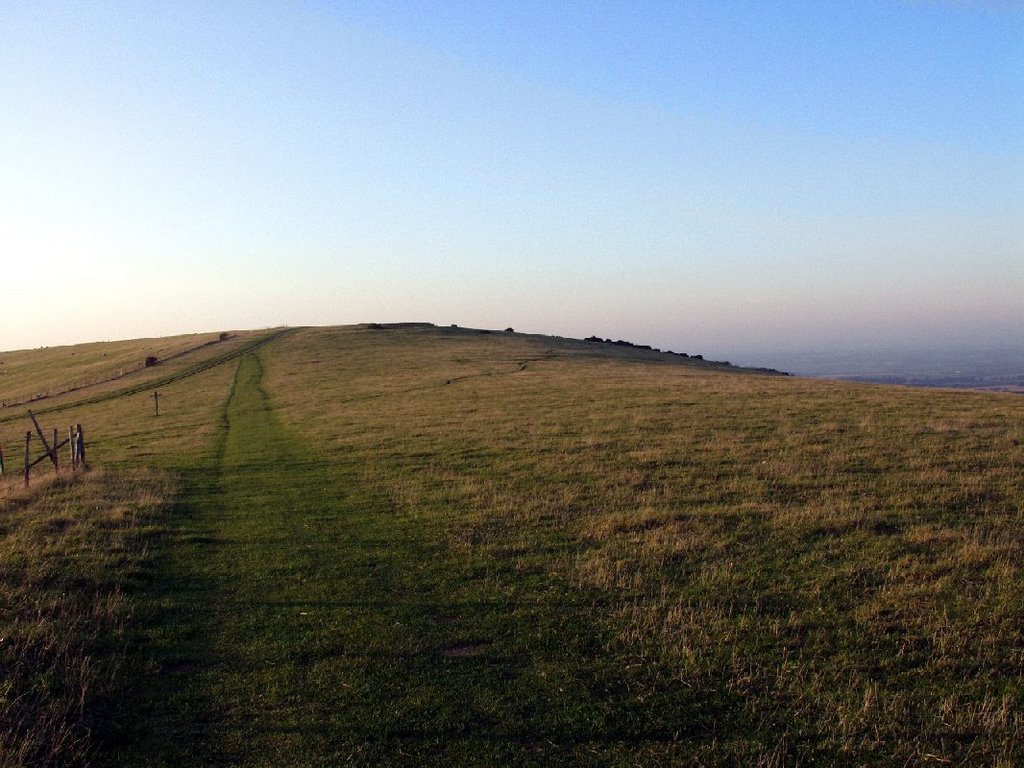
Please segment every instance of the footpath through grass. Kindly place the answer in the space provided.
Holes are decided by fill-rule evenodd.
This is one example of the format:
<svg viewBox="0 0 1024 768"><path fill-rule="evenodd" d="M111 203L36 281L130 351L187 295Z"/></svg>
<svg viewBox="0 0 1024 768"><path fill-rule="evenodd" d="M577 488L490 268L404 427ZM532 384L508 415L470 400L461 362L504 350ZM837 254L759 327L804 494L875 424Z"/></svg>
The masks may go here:
<svg viewBox="0 0 1024 768"><path fill-rule="evenodd" d="M178 534L159 582L161 608L144 641L155 657L153 672L129 706L133 714L112 759L123 765L378 765L429 762L436 764L628 764L667 756L679 736L662 718L678 723L680 711L694 709L688 687L664 685L660 702L638 701L628 694L632 677L646 673L601 660L603 643L591 628L592 603L565 599L580 592L556 586L545 573L454 554L436 523L397 512L386 495L364 485L365 472L358 459L328 461L312 446L282 428L261 388L261 360L255 353L241 360L213 462L193 470ZM555 533L549 542L538 536L538 549L561 546Z"/></svg>
<svg viewBox="0 0 1024 768"><path fill-rule="evenodd" d="M933 392L727 373L696 364L653 365L583 344L453 329L352 327L298 330L231 361L161 386L161 416L145 393L80 400L66 420L88 426L91 458L104 472L10 496L0 523L0 722L0 766L71 764L95 755L94 765L917 765L1020 765L1024 754L1024 516L1024 401L1012 396Z"/></svg>

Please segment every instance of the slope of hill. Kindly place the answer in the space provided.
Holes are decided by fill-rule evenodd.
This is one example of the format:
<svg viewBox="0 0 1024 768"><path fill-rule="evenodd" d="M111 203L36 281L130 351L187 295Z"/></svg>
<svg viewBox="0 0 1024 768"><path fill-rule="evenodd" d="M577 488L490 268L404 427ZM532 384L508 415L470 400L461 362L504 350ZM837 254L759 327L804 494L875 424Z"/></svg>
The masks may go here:
<svg viewBox="0 0 1024 768"><path fill-rule="evenodd" d="M12 413L23 413L26 407L42 410L127 390L144 388L161 380L171 378L242 349L254 339L262 338L266 333L247 331L189 335L165 338L96 343L0 353L0 421L10 420Z"/></svg>
<svg viewBox="0 0 1024 768"><path fill-rule="evenodd" d="M122 675L82 712L98 760L126 765L541 764L871 764L930 760L1010 765L1024 760L1023 602L1024 404L1017 396L876 387L757 374L637 348L467 329L408 326L294 329L166 384L159 418L144 391L117 391L51 415L85 424L92 436L91 459L111 477L147 470L137 481L178 489L158 511L146 508L147 536L120 580L135 609L119 626ZM9 547L33 546L24 515L2 533ZM10 650L25 633L16 618L0 629ZM17 428L0 424L0 445L16 445ZM49 562L69 570L50 538ZM18 571L8 570L0 584L11 590Z"/></svg>

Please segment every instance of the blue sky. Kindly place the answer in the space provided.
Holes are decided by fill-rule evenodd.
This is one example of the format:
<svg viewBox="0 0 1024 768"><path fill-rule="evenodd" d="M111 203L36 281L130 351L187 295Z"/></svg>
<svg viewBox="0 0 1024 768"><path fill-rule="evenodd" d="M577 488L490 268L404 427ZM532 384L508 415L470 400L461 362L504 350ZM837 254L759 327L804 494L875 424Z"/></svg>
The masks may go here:
<svg viewBox="0 0 1024 768"><path fill-rule="evenodd" d="M719 357L776 350L1021 345L1024 286L1024 6L1015 2L933 1L453 3L60 3L0 2L0 267L8 318L0 324L0 349L228 328L416 319L580 336L592 333Z"/></svg>

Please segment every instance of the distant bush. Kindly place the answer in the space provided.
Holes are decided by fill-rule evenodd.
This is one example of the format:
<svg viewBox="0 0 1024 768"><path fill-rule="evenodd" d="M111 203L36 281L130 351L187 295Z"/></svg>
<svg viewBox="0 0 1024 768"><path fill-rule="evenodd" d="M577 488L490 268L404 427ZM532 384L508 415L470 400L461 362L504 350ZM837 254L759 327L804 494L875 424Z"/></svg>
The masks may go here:
<svg viewBox="0 0 1024 768"><path fill-rule="evenodd" d="M514 333L514 329L511 327L507 327L505 330L506 333Z"/></svg>
<svg viewBox="0 0 1024 768"><path fill-rule="evenodd" d="M156 365L159 361L157 356L147 356L145 359L145 367L151 367Z"/></svg>
<svg viewBox="0 0 1024 768"><path fill-rule="evenodd" d="M603 339L595 334L584 339L585 342L610 344L616 346L627 347L640 350L646 350L661 354L674 355L685 358L691 357L687 353L675 352L658 348L643 344L638 344L625 340L620 339L614 341L610 338ZM704 359L701 357L696 355L696 359Z"/></svg>

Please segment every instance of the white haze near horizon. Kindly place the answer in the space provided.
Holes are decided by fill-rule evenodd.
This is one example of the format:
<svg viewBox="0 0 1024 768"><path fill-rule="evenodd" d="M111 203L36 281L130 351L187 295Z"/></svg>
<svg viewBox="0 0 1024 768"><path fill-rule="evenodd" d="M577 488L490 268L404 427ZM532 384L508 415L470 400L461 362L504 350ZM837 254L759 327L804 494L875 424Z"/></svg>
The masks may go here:
<svg viewBox="0 0 1024 768"><path fill-rule="evenodd" d="M1010 5L959 3L653 3L640 12L631 3L442 7L427 15L401 2L233 5L39 2L0 7L0 192L0 279L6 290L0 349L239 328L417 320L581 337L591 334L775 367L772 354L888 348L910 350L1020 347L1024 309L1024 13Z"/></svg>

